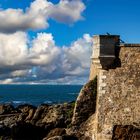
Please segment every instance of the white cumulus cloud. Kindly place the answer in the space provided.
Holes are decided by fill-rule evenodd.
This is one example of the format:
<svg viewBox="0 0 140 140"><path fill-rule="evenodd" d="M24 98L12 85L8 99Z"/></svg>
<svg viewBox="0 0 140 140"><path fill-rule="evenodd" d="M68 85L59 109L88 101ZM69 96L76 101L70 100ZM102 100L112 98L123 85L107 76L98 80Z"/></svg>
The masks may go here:
<svg viewBox="0 0 140 140"><path fill-rule="evenodd" d="M60 22L65 23L72 23L82 19L82 16L81 15L85 8L85 7L84 3L80 0L60 0L59 3L55 4L46 0L36 0L31 3L30 7L23 11L23 9L14 9L10 8L3 10L5 9L0 9L0 21L3 21L1 22L0 23L0 32L9 33L15 32L18 31L24 31L30 29L41 29L48 28L49 24L48 23L48 19L52 18L53 19Z"/></svg>
<svg viewBox="0 0 140 140"><path fill-rule="evenodd" d="M13 66L17 64L22 63L24 62L28 53L27 38L27 34L22 32L17 32L13 34L4 34L0 33L0 67L7 66Z"/></svg>
<svg viewBox="0 0 140 140"><path fill-rule="evenodd" d="M40 33L38 33L37 38L33 40L32 47L30 50L30 54L32 57L32 63L41 65L44 64L51 64L54 59L57 59L58 54L59 56L60 50L59 48L55 46L55 42L54 42L52 34Z"/></svg>
<svg viewBox="0 0 140 140"><path fill-rule="evenodd" d="M77 21L81 19L83 19L83 16L82 18L81 13L85 10L85 6L83 2L80 0L61 0L58 4L54 5L51 5L48 13L49 13L50 18L55 19L57 21L64 23L72 23Z"/></svg>
<svg viewBox="0 0 140 140"><path fill-rule="evenodd" d="M72 81L79 81L79 78L83 83L82 77L84 80L88 78L89 69L90 65L91 45L91 37L89 34L85 34L80 38L73 42L71 45L67 46L61 46L63 47L56 46L55 42L53 38L52 34L44 33L38 33L37 37L33 40L29 41L28 39L28 35L25 33L21 32L17 32L12 35L8 34L0 34L0 82L2 83L11 82L8 80L5 81L5 79L12 79L11 83L12 82L28 82L37 83L41 82L45 83L49 82L72 83ZM28 47L28 45L29 44L32 46Z"/></svg>

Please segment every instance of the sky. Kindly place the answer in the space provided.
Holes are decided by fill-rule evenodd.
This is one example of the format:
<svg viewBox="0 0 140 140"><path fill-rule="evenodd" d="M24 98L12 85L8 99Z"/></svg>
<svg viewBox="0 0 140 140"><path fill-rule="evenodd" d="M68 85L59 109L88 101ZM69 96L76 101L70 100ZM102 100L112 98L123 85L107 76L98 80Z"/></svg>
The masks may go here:
<svg viewBox="0 0 140 140"><path fill-rule="evenodd" d="M107 31L111 34L117 34L121 36L122 40L129 43L140 43L140 21L139 14L140 16L139 0L99 0L0 0L0 84L71 84L83 84L88 81L90 64L90 56L92 52L92 36L96 34L106 34Z"/></svg>

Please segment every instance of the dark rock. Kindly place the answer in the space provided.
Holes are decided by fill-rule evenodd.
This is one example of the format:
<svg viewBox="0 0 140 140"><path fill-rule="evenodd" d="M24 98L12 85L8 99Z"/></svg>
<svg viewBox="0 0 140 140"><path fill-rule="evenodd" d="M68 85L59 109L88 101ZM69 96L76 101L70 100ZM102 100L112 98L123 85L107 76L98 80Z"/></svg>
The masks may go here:
<svg viewBox="0 0 140 140"><path fill-rule="evenodd" d="M18 112L12 105L8 104L3 104L5 105L0 105L0 115L5 114L17 113Z"/></svg>
<svg viewBox="0 0 140 140"><path fill-rule="evenodd" d="M0 136L2 136L5 140L7 139L20 140L41 140L46 136L50 137L53 136L60 136L66 134L65 128L67 128L71 123L72 114L73 114L74 103L64 103L66 104L50 105L41 105L37 108L31 105L25 104L27 105L21 105L19 106L15 109L14 107L10 106L2 106L1 111L3 113L8 113L1 116L3 116L4 117L0 117ZM13 113L14 111L17 113ZM21 112L19 113L16 112Z"/></svg>
<svg viewBox="0 0 140 140"><path fill-rule="evenodd" d="M7 127L3 125L0 125L0 136L9 136L10 134L10 128Z"/></svg>
<svg viewBox="0 0 140 140"><path fill-rule="evenodd" d="M52 130L51 130L47 136L46 138L50 138L56 136L61 136L65 134L66 134L66 130L63 128L56 128Z"/></svg>
<svg viewBox="0 0 140 140"><path fill-rule="evenodd" d="M26 104L24 105L20 105L16 108L22 113L20 116L20 121L24 121L23 120L27 122L31 122L30 121L32 118L36 109L36 107L31 105Z"/></svg>
<svg viewBox="0 0 140 140"><path fill-rule="evenodd" d="M12 138L8 136L1 136L1 138L0 136L1 140L12 140Z"/></svg>
<svg viewBox="0 0 140 140"><path fill-rule="evenodd" d="M74 136L66 135L62 135L64 136L54 136L50 138L45 138L42 140L78 140L78 138Z"/></svg>
<svg viewBox="0 0 140 140"><path fill-rule="evenodd" d="M36 125L42 124L42 121L48 112L49 105L42 105L38 106L36 110L32 119L32 123L35 124L36 122Z"/></svg>
<svg viewBox="0 0 140 140"><path fill-rule="evenodd" d="M45 135L45 130L43 128L35 126L29 123L21 122L19 123L18 123L11 128L11 135L12 139L17 140L42 140Z"/></svg>
<svg viewBox="0 0 140 140"><path fill-rule="evenodd" d="M63 135L62 138L62 140L77 140L79 139L75 136L67 135Z"/></svg>
<svg viewBox="0 0 140 140"><path fill-rule="evenodd" d="M16 108L19 110L23 113L27 113L31 110L29 109L34 109L35 111L36 107L35 106L27 104L23 104L25 105L20 105Z"/></svg>
<svg viewBox="0 0 140 140"><path fill-rule="evenodd" d="M48 107L48 111L46 112L44 116L46 116L42 119L42 123L48 124L49 123L53 123L55 127L60 127L60 128L64 127L64 128L68 126L71 122L71 120L73 112L73 107L74 109L73 103L69 104L65 104L57 105L50 106Z"/></svg>
<svg viewBox="0 0 140 140"><path fill-rule="evenodd" d="M3 114L4 112L4 105L0 105L0 114Z"/></svg>
<svg viewBox="0 0 140 140"><path fill-rule="evenodd" d="M87 136L83 136L79 138L77 139L79 140L92 140L92 138Z"/></svg>
<svg viewBox="0 0 140 140"><path fill-rule="evenodd" d="M15 115L11 116L7 116L0 122L4 124L4 126L11 128L12 126L12 125L16 124L17 121L18 123L18 116Z"/></svg>
<svg viewBox="0 0 140 140"><path fill-rule="evenodd" d="M116 125L115 127L114 125L113 134L112 140L140 140L140 129L137 128L131 125L121 126L123 125Z"/></svg>
<svg viewBox="0 0 140 140"><path fill-rule="evenodd" d="M85 127L83 126L78 126L80 127L76 126L71 127L68 131L67 129L67 133L71 136L78 138L78 140L92 140L92 138L88 136L85 136L85 134L82 130L81 132L81 127Z"/></svg>
<svg viewBox="0 0 140 140"><path fill-rule="evenodd" d="M41 105L39 106L38 106L36 110L32 119L32 122L35 123L39 120L40 120L45 117L45 113L46 114L48 109L48 105Z"/></svg>
<svg viewBox="0 0 140 140"><path fill-rule="evenodd" d="M49 138L45 138L42 140L63 140L62 137L63 136L55 136L53 137L52 137L48 139Z"/></svg>
<svg viewBox="0 0 140 140"><path fill-rule="evenodd" d="M48 109L48 111L42 121L42 123L47 123L45 124L50 123L52 123L53 122L56 126L60 124L59 123L61 120L62 119L64 118L61 106L59 105L53 105L55 106L50 106Z"/></svg>

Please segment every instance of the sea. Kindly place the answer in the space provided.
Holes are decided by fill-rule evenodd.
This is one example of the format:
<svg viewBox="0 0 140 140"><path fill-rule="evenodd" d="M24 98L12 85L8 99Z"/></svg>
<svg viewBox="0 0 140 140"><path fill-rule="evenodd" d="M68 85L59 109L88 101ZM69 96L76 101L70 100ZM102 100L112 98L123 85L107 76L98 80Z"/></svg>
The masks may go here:
<svg viewBox="0 0 140 140"><path fill-rule="evenodd" d="M57 104L62 103L75 101L82 87L82 85L0 85L0 104L11 104L15 106L17 106L23 104L30 104L36 106L40 105L41 104Z"/></svg>

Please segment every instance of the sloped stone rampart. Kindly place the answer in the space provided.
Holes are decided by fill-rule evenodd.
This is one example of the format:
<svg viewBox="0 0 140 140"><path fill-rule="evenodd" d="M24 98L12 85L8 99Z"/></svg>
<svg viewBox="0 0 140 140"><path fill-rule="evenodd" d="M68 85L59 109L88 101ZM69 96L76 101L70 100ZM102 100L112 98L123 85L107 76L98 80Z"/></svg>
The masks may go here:
<svg viewBox="0 0 140 140"><path fill-rule="evenodd" d="M84 86L81 90L81 91L76 101L75 107L74 110L74 114L72 120L72 124L75 125L79 126L82 123L88 119L91 115L95 113L96 106L96 102L97 88L97 79L95 76L95 79L90 81L85 85Z"/></svg>

